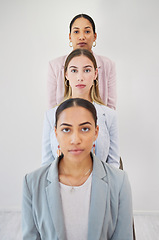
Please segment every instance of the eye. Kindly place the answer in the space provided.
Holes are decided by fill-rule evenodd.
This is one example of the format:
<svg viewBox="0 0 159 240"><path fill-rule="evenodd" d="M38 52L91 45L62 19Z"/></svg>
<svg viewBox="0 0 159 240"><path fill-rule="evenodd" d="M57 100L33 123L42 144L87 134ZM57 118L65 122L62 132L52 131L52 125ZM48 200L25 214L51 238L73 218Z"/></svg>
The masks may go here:
<svg viewBox="0 0 159 240"><path fill-rule="evenodd" d="M88 132L90 129L88 127L84 127L83 129L82 127L82 132Z"/></svg>
<svg viewBox="0 0 159 240"><path fill-rule="evenodd" d="M76 69L72 69L71 71L72 73L76 73L78 71Z"/></svg>
<svg viewBox="0 0 159 240"><path fill-rule="evenodd" d="M63 127L62 132L66 133L70 132L70 129L68 128L64 128Z"/></svg>
<svg viewBox="0 0 159 240"><path fill-rule="evenodd" d="M85 72L88 73L92 70L88 69L85 69L84 73Z"/></svg>
<svg viewBox="0 0 159 240"><path fill-rule="evenodd" d="M89 33L91 32L88 30L84 32Z"/></svg>
<svg viewBox="0 0 159 240"><path fill-rule="evenodd" d="M77 30L75 30L74 33L76 34L80 31Z"/></svg>

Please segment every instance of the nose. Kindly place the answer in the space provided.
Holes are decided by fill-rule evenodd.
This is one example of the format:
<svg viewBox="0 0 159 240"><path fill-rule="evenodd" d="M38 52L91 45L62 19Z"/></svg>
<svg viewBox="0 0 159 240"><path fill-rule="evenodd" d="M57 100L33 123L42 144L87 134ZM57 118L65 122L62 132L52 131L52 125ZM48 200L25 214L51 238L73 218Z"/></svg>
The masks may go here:
<svg viewBox="0 0 159 240"><path fill-rule="evenodd" d="M85 34L82 32L81 31L79 38L79 40L85 40Z"/></svg>
<svg viewBox="0 0 159 240"><path fill-rule="evenodd" d="M80 72L79 70L78 77L78 81L82 82L84 80L83 77L83 72Z"/></svg>
<svg viewBox="0 0 159 240"><path fill-rule="evenodd" d="M78 131L74 132L73 131L71 138L71 144L77 145L81 143L80 135L79 135Z"/></svg>

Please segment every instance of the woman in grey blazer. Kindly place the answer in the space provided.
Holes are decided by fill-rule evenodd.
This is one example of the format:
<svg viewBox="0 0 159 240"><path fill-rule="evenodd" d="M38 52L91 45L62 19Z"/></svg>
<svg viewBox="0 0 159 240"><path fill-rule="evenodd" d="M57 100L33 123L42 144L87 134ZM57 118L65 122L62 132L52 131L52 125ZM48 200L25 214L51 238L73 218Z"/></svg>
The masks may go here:
<svg viewBox="0 0 159 240"><path fill-rule="evenodd" d="M55 133L59 144L59 148L63 154L51 164L46 165L35 171L25 176L23 188L23 207L22 211L23 233L23 240L93 240L133 240L132 215L132 206L130 185L126 173L107 164L100 160L90 152L94 141L98 136L98 131L96 110L92 103L86 100L77 98L72 98L67 100L60 105L56 111L55 124ZM75 116L78 111L78 117Z"/></svg>
<svg viewBox="0 0 159 240"><path fill-rule="evenodd" d="M117 118L116 111L104 105L101 99L99 94L98 81L98 71L96 61L92 53L85 49L76 49L69 54L66 60L64 70L64 75L65 79L64 81L65 89L64 100L73 97L78 97L86 99L93 103L97 111L99 130L99 136L97 140L94 144L94 150L98 158L118 168L119 168L119 150L118 135ZM58 144L55 135L54 131L55 117L56 106L46 112L44 122L43 134L42 147L42 164L51 163L57 156L57 150Z"/></svg>

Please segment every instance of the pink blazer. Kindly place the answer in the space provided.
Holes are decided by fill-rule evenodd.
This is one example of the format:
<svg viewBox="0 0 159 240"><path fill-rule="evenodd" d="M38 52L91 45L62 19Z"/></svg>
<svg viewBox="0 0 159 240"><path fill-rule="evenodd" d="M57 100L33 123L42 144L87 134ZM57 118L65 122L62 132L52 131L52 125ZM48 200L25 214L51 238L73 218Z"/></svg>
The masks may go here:
<svg viewBox="0 0 159 240"><path fill-rule="evenodd" d="M116 109L116 77L115 64L109 59L107 57L101 56L94 54L95 57L97 62L98 70L98 75L99 87L100 95L103 101L107 106L111 108ZM64 66L67 56L62 56L60 57L55 59L49 62L48 73L48 77L47 84L49 109L60 103L63 99L64 95Z"/></svg>

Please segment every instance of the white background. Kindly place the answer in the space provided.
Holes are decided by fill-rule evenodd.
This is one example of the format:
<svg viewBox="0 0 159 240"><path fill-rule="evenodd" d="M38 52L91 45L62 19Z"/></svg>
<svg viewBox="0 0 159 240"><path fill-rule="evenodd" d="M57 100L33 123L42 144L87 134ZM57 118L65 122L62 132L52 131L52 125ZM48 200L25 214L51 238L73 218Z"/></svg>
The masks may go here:
<svg viewBox="0 0 159 240"><path fill-rule="evenodd" d="M46 85L48 61L52 59L70 52L68 37L69 31L68 26L71 20L76 14L83 13L89 14L95 21L98 35L97 46L92 50L97 54L109 57L116 62L118 103L117 108L119 118L120 148L122 158L131 183L133 196L133 206L135 211L159 211L159 113L159 96L158 92L159 84L159 16L158 12L159 6L158 0L82 0L78 1L72 0L65 1L61 0L56 1L50 0L0 0L0 7L0 208L21 208L22 183L24 174L41 166L41 142L44 112L47 108L47 102Z"/></svg>

